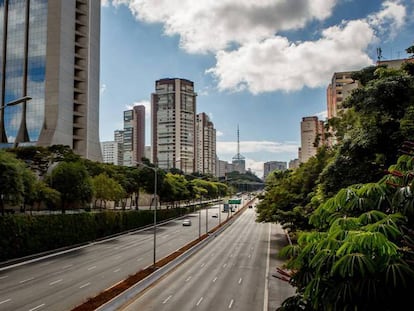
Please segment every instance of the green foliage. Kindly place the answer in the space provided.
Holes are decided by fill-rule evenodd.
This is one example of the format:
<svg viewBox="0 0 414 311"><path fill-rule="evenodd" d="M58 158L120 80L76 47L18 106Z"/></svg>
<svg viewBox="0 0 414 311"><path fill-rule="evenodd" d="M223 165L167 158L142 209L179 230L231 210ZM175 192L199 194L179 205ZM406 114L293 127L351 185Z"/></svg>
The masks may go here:
<svg viewBox="0 0 414 311"><path fill-rule="evenodd" d="M76 206L76 204L80 204L91 201L93 194L93 190L91 180L84 165L79 162L60 162L52 172L51 179L51 186L60 192L61 196L62 212L64 212L66 208Z"/></svg>
<svg viewBox="0 0 414 311"><path fill-rule="evenodd" d="M113 179L109 177L104 173L96 176L92 178L92 187L93 185L95 199L105 201L103 202L110 201L117 201L125 197L125 191L119 183Z"/></svg>
<svg viewBox="0 0 414 311"><path fill-rule="evenodd" d="M0 218L0 235L3 237L0 240L0 261L12 259L65 247L77 245L105 237L146 226L153 223L153 211L144 210L142 211L129 211L117 212L111 211L95 213L60 214L31 216L29 215L7 215ZM176 217L187 211L179 209L172 209L166 210L157 210L157 217L158 221L162 221Z"/></svg>

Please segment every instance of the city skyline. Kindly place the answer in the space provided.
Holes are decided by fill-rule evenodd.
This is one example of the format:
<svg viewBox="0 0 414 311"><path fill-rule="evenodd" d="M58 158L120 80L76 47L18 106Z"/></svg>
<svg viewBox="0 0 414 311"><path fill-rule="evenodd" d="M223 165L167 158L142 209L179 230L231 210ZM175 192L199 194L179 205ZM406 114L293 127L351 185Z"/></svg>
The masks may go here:
<svg viewBox="0 0 414 311"><path fill-rule="evenodd" d="M409 1L300 1L296 2L270 1L263 2L227 0L214 5L211 1L190 2L181 6L172 1L160 2L115 0L102 2L101 33L101 72L100 141L112 140L114 131L122 128L122 111L140 103L149 108L150 98L156 80L166 78L181 78L193 81L197 98L197 113L205 112L209 116L217 131L217 154L220 160L230 161L237 151L237 125L240 129L240 152L246 159L246 168L251 168L260 178L263 174L263 163L269 161L289 161L297 157L300 144L300 123L303 117L318 116L320 120L325 120L327 107L326 90L335 72L361 69L377 61L377 49L381 47L383 59L403 58L407 56L405 49L413 44L412 28L413 2ZM150 145L150 109L146 109L147 116L146 145Z"/></svg>

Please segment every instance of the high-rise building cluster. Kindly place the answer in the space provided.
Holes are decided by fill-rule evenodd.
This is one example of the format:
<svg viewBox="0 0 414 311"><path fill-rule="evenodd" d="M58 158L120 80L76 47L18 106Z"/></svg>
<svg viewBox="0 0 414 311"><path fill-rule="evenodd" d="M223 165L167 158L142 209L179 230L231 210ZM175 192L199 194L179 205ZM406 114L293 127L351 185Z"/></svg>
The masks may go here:
<svg viewBox="0 0 414 311"><path fill-rule="evenodd" d="M165 78L155 81L155 89L151 96L151 146L145 146L145 106L138 105L124 112L124 129L114 131L114 141L101 142L104 162L128 166L133 166L146 158L163 170L178 169L187 174L191 174L195 172L217 176L219 161L216 154L216 130L213 123L205 112L196 113L196 101L197 95L193 82L186 79L176 78ZM230 167L226 167L223 171L229 172Z"/></svg>
<svg viewBox="0 0 414 311"><path fill-rule="evenodd" d="M151 146L145 146L145 106L139 105L123 112L123 128L115 130L113 141L99 142L100 1L87 0L55 0L51 1L19 0L3 0L0 6L0 48L1 52L0 101L0 147L67 145L78 155L91 160L128 166L135 165L146 158L162 169L177 169L189 174L196 172L224 177L226 173L233 171L246 172L245 159L240 153L239 132L237 127L237 152L230 163L218 159L216 152L216 130L208 115L203 112L197 113L197 95L193 81L180 78L166 78L155 81L155 88L151 96ZM289 169L297 167L315 155L319 146L336 144L335 134L331 128L327 128L325 120L321 120L316 116L304 116L300 122L301 144L298 150L298 159L289 161ZM352 79L353 71L334 72L326 91L327 118L340 117L343 102L360 83ZM271 161L264 163L264 178L273 170L286 170L286 162ZM399 69L403 63L414 59L399 59L395 60L378 60L377 64Z"/></svg>

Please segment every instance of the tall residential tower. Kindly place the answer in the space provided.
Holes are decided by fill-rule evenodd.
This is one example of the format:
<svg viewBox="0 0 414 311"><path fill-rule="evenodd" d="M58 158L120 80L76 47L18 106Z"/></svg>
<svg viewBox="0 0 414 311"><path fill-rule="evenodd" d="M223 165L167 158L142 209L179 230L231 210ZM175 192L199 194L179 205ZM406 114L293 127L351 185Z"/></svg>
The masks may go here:
<svg viewBox="0 0 414 311"><path fill-rule="evenodd" d="M196 106L196 94L194 90L194 82L185 79L173 78L167 78L165 79L157 80L155 84L155 93L152 94L151 103L152 125L152 141L153 163L164 169L177 168L181 170L185 173L193 173L195 169Z"/></svg>
<svg viewBox="0 0 414 311"><path fill-rule="evenodd" d="M102 161L99 139L99 74L100 52L100 0L2 0L0 4L0 63L1 67L0 100L0 147L4 148L16 146L47 146L57 144L68 145L76 153L85 158Z"/></svg>

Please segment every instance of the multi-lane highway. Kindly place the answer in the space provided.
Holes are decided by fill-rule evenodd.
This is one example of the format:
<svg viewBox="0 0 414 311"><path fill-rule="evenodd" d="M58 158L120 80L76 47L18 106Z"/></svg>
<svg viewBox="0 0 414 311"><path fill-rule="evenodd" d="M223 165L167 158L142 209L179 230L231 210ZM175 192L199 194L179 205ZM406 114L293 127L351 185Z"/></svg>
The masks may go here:
<svg viewBox="0 0 414 311"><path fill-rule="evenodd" d="M140 307L134 308L132 304L129 310L191 310L196 307L205 310L221 309L225 306L234 310L265 310L269 302L271 306L278 305L294 291L279 280L272 278L269 269L274 269L276 263L272 248L286 240L282 230L274 225L255 223L255 209L247 209L225 230L219 234L200 251L149 290L135 302ZM69 311L83 302L140 270L153 264L154 246L153 227L106 240L93 243L75 249L17 264L0 267L0 311L32 311L50 310ZM205 211L193 213L187 216L191 221L191 226L182 226L183 219L176 220L160 225L156 231L156 260L161 259L187 244L225 220L228 214L220 211L219 206L214 206Z"/></svg>
<svg viewBox="0 0 414 311"><path fill-rule="evenodd" d="M153 264L154 245L153 240L153 227L139 231L104 241L95 243L55 255L0 268L0 311L31 311L52 310L63 311L71 309L120 281L144 268ZM157 227L156 236L156 259L158 260L170 254L189 242L199 237L199 230L203 234L224 220L227 214L221 213L216 219L210 216L219 212L219 206L214 206L208 210L208 218L205 210L191 214L187 217L193 221L191 226L182 226L182 220L175 220Z"/></svg>
<svg viewBox="0 0 414 311"><path fill-rule="evenodd" d="M294 289L284 282L271 276L276 266L281 264L274 249L287 241L280 226L259 223L255 222L256 215L253 209L248 209L243 213L222 234L218 235L200 251L196 253L172 272L143 292L137 295L136 299L121 308L124 311L131 311L140 310L147 311L154 310L158 311L193 310L233 310L242 311L261 310L265 311L272 310L279 306L283 300L294 293Z"/></svg>

